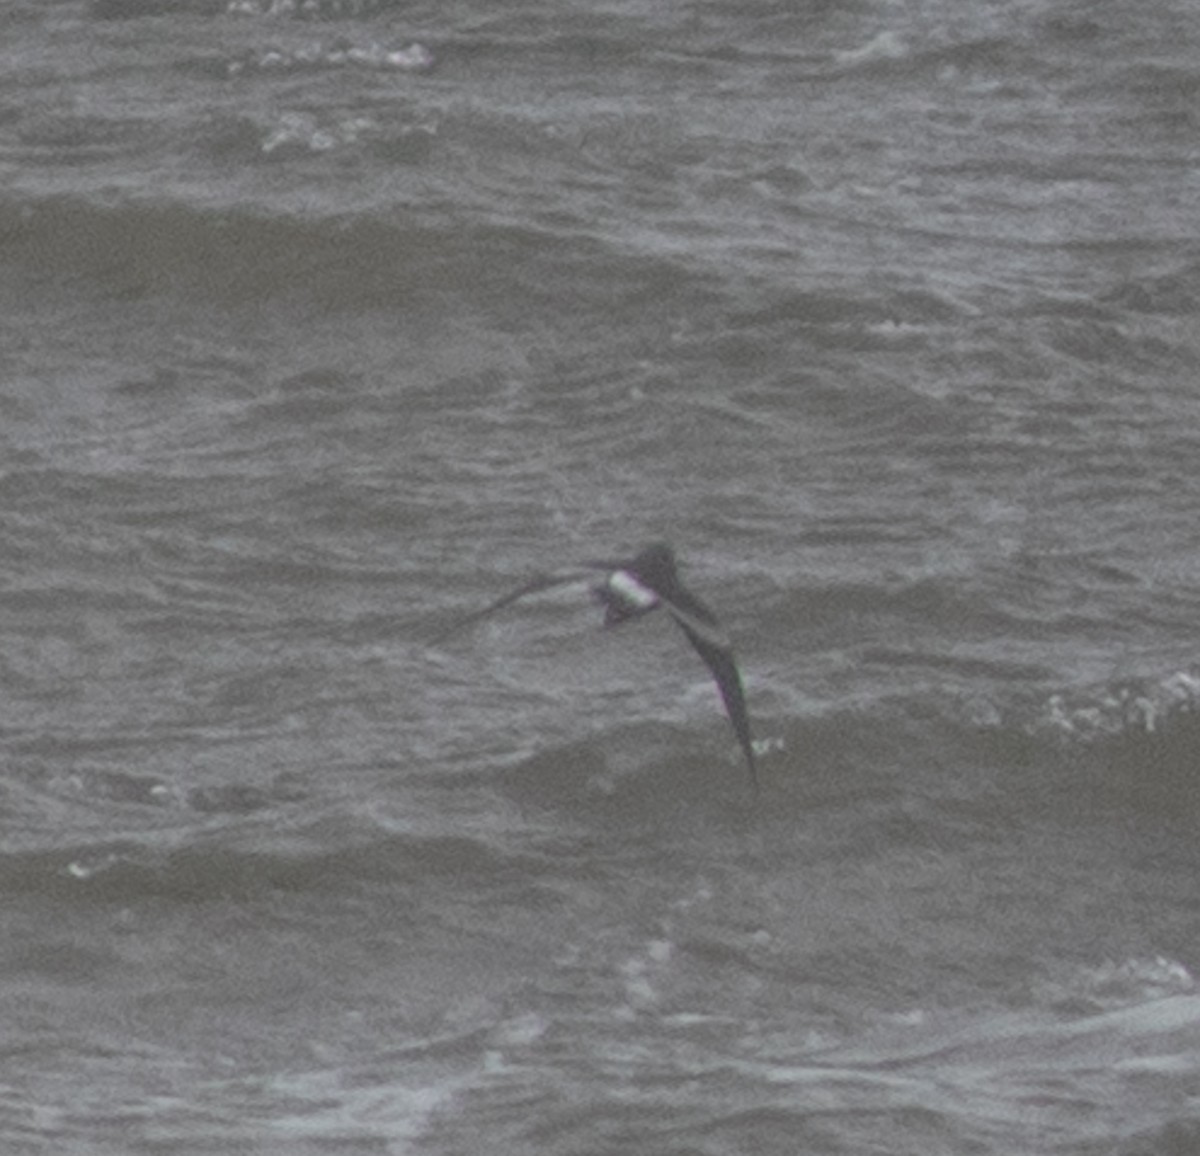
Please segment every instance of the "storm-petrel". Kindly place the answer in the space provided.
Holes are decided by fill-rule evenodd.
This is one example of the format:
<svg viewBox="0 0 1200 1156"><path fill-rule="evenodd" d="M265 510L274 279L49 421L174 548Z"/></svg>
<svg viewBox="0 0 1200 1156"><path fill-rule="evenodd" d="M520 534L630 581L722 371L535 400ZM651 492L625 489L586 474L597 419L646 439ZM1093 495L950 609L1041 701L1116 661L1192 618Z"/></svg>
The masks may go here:
<svg viewBox="0 0 1200 1156"><path fill-rule="evenodd" d="M653 544L627 560L586 561L575 566L540 575L460 621L434 639L435 644L525 596L570 583L593 580L592 594L605 610L605 626L616 626L664 606L712 673L748 767L753 785L757 791L757 769L750 724L741 677L728 640L713 613L680 583L673 550L667 544ZM593 581L597 572L605 574L600 582Z"/></svg>

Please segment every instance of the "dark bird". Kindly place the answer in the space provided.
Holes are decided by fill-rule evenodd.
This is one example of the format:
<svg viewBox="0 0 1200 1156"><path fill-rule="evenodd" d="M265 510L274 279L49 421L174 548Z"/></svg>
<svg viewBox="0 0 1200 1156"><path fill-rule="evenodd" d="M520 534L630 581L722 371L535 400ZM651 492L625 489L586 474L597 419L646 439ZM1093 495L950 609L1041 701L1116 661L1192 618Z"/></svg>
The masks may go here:
<svg viewBox="0 0 1200 1156"><path fill-rule="evenodd" d="M749 769L752 784L757 792L757 770L751 730L742 681L729 642L714 614L681 584L673 551L667 544L655 544L642 549L633 559L592 561L540 575L460 621L434 639L435 644L525 596L572 583L593 580L592 595L605 608L605 626L617 626L664 606L711 671ZM599 582L594 581L597 573L605 575Z"/></svg>

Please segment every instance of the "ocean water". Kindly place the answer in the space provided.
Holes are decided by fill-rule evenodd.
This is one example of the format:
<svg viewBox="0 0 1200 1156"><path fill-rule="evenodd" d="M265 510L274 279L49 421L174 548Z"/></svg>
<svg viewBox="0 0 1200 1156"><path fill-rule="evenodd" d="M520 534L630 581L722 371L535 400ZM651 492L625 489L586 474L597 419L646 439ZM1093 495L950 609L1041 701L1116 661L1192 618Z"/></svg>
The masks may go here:
<svg viewBox="0 0 1200 1156"><path fill-rule="evenodd" d="M1200 1150L1200 785L1200 11L1188 0L959 0L282 3L254 0L8 0L0 20L0 1152L24 1154L790 1154L1180 1156ZM730 630L744 674L762 766L755 797L707 671L662 614L606 631L584 593L552 591L438 643L444 629L544 568L671 541L690 585Z"/></svg>

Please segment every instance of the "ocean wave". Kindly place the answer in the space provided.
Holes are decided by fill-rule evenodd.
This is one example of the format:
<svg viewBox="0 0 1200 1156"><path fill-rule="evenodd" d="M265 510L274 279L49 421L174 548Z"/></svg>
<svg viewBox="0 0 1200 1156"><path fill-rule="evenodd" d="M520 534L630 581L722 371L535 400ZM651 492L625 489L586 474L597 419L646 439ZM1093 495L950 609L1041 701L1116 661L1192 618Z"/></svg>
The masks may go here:
<svg viewBox="0 0 1200 1156"><path fill-rule="evenodd" d="M510 1048L511 1061L459 1091L450 1110L433 1118L431 1132L449 1150L474 1150L486 1134L513 1149L568 1153L591 1147L634 1152L649 1128L656 1128L682 1150L738 1151L745 1135L772 1151L836 1151L896 1154L979 1151L1004 1150L1038 1153L1062 1152L1061 1137L1081 1151L1138 1153L1190 1152L1198 1130L1180 1105L1195 1074L1194 1052L1200 1009L1196 996L1180 995L1068 1023L1036 1013L972 1017L967 1023L936 1014L899 1017L856 1044L829 1047L810 1026L807 1041L775 1051L766 1023L722 1023L719 1018L654 1016L655 1025L669 1033L669 1063L616 1020L604 1039L594 1023L555 1033L556 1024L531 1029L556 1038L554 1099L531 1076L532 1059ZM1114 1136L1138 1136L1136 1147L1114 1147ZM604 1080L618 1084L621 1091L603 1095ZM563 1065L564 1047L575 1063Z"/></svg>
<svg viewBox="0 0 1200 1156"><path fill-rule="evenodd" d="M1040 985L1034 994L1038 1002L1061 1014L1077 1017L1096 1015L1121 1008L1134 1007L1151 1001L1197 993L1196 981L1186 966L1177 960L1161 956L1147 958L1132 958L1076 968L1066 977Z"/></svg>
<svg viewBox="0 0 1200 1156"><path fill-rule="evenodd" d="M462 886L479 895L518 878L528 883L549 870L553 860L467 835L436 835L389 832L362 823L322 819L289 829L277 813L259 821L200 825L136 837L95 838L57 849L0 852L0 893L14 895L31 893L66 901L128 903L163 897L178 902L228 901L282 893L342 893L365 885L422 882L444 894L444 888Z"/></svg>
<svg viewBox="0 0 1200 1156"><path fill-rule="evenodd" d="M885 848L940 852L987 843L1032 819L1075 823L1098 807L1189 816L1197 812L1194 751L1200 736L1200 678L1183 672L1144 683L1035 695L1025 680L928 682L828 706L798 702L756 716L760 789L755 793L710 687L703 686L704 718L615 721L581 739L524 736L522 749L469 752L480 736L460 735L407 761L405 770L356 766L352 795L329 781L329 768L298 762L273 776L244 777L212 757L213 732L200 727L164 731L158 744L181 747L158 772L137 767L155 754L154 740L105 734L48 744L41 737L16 745L17 760L2 784L14 824L0 847L0 891L49 889L67 895L171 894L183 898L278 889L346 888L373 881L446 876L486 887L505 879L534 883L548 870L561 873L602 839L613 854L643 854L647 844L696 849L726 843L731 853L758 834L805 829L806 855L874 858ZM271 710L255 721L255 742L275 744L275 763L296 754ZM404 818L390 818L399 790Z"/></svg>
<svg viewBox="0 0 1200 1156"><path fill-rule="evenodd" d="M1121 681L1114 684L1080 691L1053 694L1046 704L1045 723L1072 742L1092 744L1136 736L1151 735L1190 721L1200 706L1200 677L1190 671L1178 671L1164 677Z"/></svg>
<svg viewBox="0 0 1200 1156"><path fill-rule="evenodd" d="M392 71L424 71L433 66L434 58L428 48L418 43L411 43L401 48L386 47L374 41L359 45L342 36L331 43L316 43L293 49L274 47L248 50L226 65L226 75L235 76L256 72L273 73L287 73L349 69Z"/></svg>
<svg viewBox="0 0 1200 1156"><path fill-rule="evenodd" d="M495 214L475 215L442 202L436 177L425 202L411 210L394 204L328 212L275 209L244 201L224 206L164 198L60 195L0 198L0 237L9 270L44 289L88 287L107 300L131 301L166 296L236 309L249 302L311 303L335 312L428 308L447 294L468 305L474 295L483 310L510 308L524 321L539 308L562 305L559 287L574 275L579 310L617 299L633 318L644 319L643 301L663 284L685 297L701 283L671 255L628 256L601 238ZM390 155L389 164L417 162L437 133L418 124L384 125L369 117L281 112L261 119L219 117L210 126L208 147L235 162L275 164L355 143Z"/></svg>
<svg viewBox="0 0 1200 1156"><path fill-rule="evenodd" d="M1187 260L1177 263L1173 262L1165 269L1158 269L1140 276L1133 276L1105 295L1104 299L1132 312L1152 317L1192 318L1200 307L1200 262Z"/></svg>
<svg viewBox="0 0 1200 1156"><path fill-rule="evenodd" d="M116 20L177 15L211 17L225 15L240 17L295 19L304 20L338 20L369 17L399 6L399 0L91 0L90 13L96 19Z"/></svg>
<svg viewBox="0 0 1200 1156"><path fill-rule="evenodd" d="M248 207L209 208L168 201L102 203L73 196L31 200L10 199L0 204L0 238L10 264L37 271L39 278L84 279L102 292L127 298L172 291L224 303L300 295L348 309L402 304L418 282L424 294L461 284L463 264L478 265L509 243L502 231L480 230L467 237L463 229L427 227L369 212L325 217L289 216ZM329 131L314 120L283 121L253 134L255 151L287 149L291 140L305 150L313 147L312 134Z"/></svg>
<svg viewBox="0 0 1200 1156"><path fill-rule="evenodd" d="M1200 742L1200 676L1188 669L1163 676L1118 681L1110 685L1056 694L1050 697L1036 726L1038 733L1063 745L1076 762L1084 761L1090 786L1109 802L1133 812L1194 816L1200 809L1200 781L1197 777L1195 753Z"/></svg>

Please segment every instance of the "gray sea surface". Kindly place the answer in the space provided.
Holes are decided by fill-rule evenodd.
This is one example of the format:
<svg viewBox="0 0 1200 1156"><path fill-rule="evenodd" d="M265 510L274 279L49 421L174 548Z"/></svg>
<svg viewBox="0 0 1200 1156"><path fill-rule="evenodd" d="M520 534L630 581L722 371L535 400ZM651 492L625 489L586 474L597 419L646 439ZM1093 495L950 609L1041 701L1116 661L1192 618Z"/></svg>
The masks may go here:
<svg viewBox="0 0 1200 1156"><path fill-rule="evenodd" d="M428 1154L1180 1156L1200 1149L1200 12L1192 0L800 0L537 0L389 3L385 0L6 0L0 27L0 1152L21 1156ZM606 630L584 590L551 590L438 642L446 628L539 571L660 541L674 543L688 583L735 639L759 749L757 796L707 670L664 614Z"/></svg>

